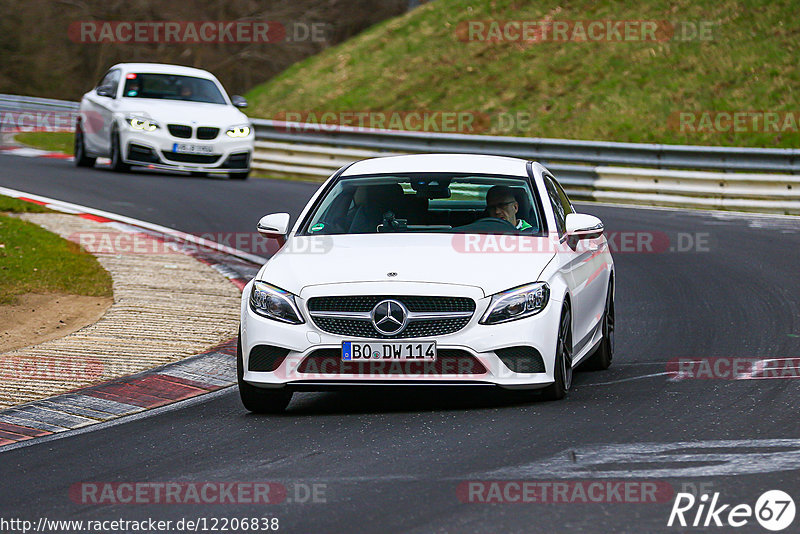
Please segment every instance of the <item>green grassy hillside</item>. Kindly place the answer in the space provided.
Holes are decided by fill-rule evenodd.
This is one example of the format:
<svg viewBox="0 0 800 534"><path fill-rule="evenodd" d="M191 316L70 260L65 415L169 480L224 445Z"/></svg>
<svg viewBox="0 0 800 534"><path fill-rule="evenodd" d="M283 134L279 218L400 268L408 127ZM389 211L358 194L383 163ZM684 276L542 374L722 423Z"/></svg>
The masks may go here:
<svg viewBox="0 0 800 534"><path fill-rule="evenodd" d="M678 112L798 112L800 26L793 20L798 7L791 2L765 2L718 0L647 1L636 3L577 0L554 4L545 2L436 0L400 17L378 24L352 39L297 64L249 93L252 117L283 118L287 112L366 111L386 115L417 110L473 113L479 128L474 133L620 141L772 147L797 147L800 140L797 123L785 125L781 114L776 132L745 126L734 132L722 122L722 132L706 124L705 131L679 130ZM468 21L494 20L569 21L612 20L668 21L672 26L659 23L657 36L665 36L661 28L709 28L711 39L680 40L680 35L661 41L517 42L464 41ZM529 123L499 124L500 113L529 114ZM688 125L703 126L696 117Z"/></svg>

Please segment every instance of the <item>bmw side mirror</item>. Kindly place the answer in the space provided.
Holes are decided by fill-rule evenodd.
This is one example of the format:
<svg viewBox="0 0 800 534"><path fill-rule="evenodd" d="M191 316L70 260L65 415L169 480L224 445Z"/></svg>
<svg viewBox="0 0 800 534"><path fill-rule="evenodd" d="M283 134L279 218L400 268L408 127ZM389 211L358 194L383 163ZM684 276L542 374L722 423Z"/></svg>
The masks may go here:
<svg viewBox="0 0 800 534"><path fill-rule="evenodd" d="M238 108L245 108L249 105L248 104L247 100L243 97L239 95L233 95L231 98L232 105Z"/></svg>
<svg viewBox="0 0 800 534"><path fill-rule="evenodd" d="M101 87L97 87L96 92L97 95L111 98L115 98L114 90L112 86L99 86Z"/></svg>
<svg viewBox="0 0 800 534"><path fill-rule="evenodd" d="M594 216L586 214L571 213L566 215L566 232L568 237L576 239L590 239L600 237L604 231L604 226L601 220Z"/></svg>
<svg viewBox="0 0 800 534"><path fill-rule="evenodd" d="M257 226L257 230L260 235L266 238L285 240L290 220L290 215L287 213L276 213L267 215L261 218Z"/></svg>

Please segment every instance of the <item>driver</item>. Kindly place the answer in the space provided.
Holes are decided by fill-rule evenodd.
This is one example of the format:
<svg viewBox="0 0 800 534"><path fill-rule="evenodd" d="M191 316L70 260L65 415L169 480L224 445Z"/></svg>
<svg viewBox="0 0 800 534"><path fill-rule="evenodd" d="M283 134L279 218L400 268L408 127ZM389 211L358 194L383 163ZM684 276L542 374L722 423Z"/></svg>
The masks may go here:
<svg viewBox="0 0 800 534"><path fill-rule="evenodd" d="M516 216L519 209L519 205L510 187L501 185L496 185L489 189L486 196L487 214L491 217L499 218L505 220L513 225L518 230L527 230L533 227L523 219L518 219Z"/></svg>
<svg viewBox="0 0 800 534"><path fill-rule="evenodd" d="M180 91L180 95L183 99L187 100L191 100L192 95L193 97L193 92L192 88L190 84L183 84L181 87Z"/></svg>

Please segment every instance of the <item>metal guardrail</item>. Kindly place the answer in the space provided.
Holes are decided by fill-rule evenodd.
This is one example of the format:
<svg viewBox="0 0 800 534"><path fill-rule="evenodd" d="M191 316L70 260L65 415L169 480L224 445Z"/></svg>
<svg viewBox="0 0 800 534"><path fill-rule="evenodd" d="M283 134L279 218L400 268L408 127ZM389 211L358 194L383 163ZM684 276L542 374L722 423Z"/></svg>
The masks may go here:
<svg viewBox="0 0 800 534"><path fill-rule="evenodd" d="M551 169L573 198L638 204L749 211L782 214L800 214L800 173L800 150L664 145L505 137L366 129L332 125L307 124L255 119L256 149L253 165L255 169L272 174L298 176L322 180L342 165L359 159L409 153L429 153L434 152L490 154L517 157L539 161Z"/></svg>
<svg viewBox="0 0 800 534"><path fill-rule="evenodd" d="M360 159L400 154L437 152L504 155L539 161L549 168L574 198L652 205L695 207L790 214L800 214L800 150L649 144L417 132L358 128L347 126L295 123L252 118L256 136L256 151L252 165L255 170L275 175L284 175L322 180L344 164ZM78 103L13 95L0 95L0 110L46 110L76 111Z"/></svg>
<svg viewBox="0 0 800 534"><path fill-rule="evenodd" d="M36 110L55 111L78 111L79 103L75 102L42 98L13 95L0 94L0 110L9 111L32 111Z"/></svg>
<svg viewBox="0 0 800 534"><path fill-rule="evenodd" d="M23 132L40 130L58 132L71 131L75 122L79 107L77 102L13 95L0 94L0 134L11 135Z"/></svg>
<svg viewBox="0 0 800 534"><path fill-rule="evenodd" d="M402 152L446 152L491 154L533 159L544 163L565 162L598 165L713 170L728 172L748 171L786 173L800 173L800 149L772 149L629 143L538 138L510 137L369 129L346 126L319 125L255 119L251 121L255 125L257 139L271 141L373 149Z"/></svg>

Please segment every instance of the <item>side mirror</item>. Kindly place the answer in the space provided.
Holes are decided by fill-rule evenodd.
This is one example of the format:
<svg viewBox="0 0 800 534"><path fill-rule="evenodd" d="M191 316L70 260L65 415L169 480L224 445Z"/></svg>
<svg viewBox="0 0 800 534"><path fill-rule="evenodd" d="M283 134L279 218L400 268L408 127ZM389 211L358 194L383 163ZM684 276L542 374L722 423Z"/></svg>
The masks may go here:
<svg viewBox="0 0 800 534"><path fill-rule="evenodd" d="M115 98L114 90L112 86L99 86L101 87L97 87L96 92L97 95L102 96L113 98Z"/></svg>
<svg viewBox="0 0 800 534"><path fill-rule="evenodd" d="M266 238L272 238L281 240L285 240L290 220L290 215L287 213L276 213L267 215L261 218L257 225L257 230L260 235Z"/></svg>
<svg viewBox="0 0 800 534"><path fill-rule="evenodd" d="M601 220L594 216L586 214L571 213L566 215L566 232L568 237L579 239L590 239L600 237L604 231L604 226Z"/></svg>
<svg viewBox="0 0 800 534"><path fill-rule="evenodd" d="M238 108L245 108L249 105L248 104L247 100L243 97L239 95L233 95L231 98L232 105Z"/></svg>

